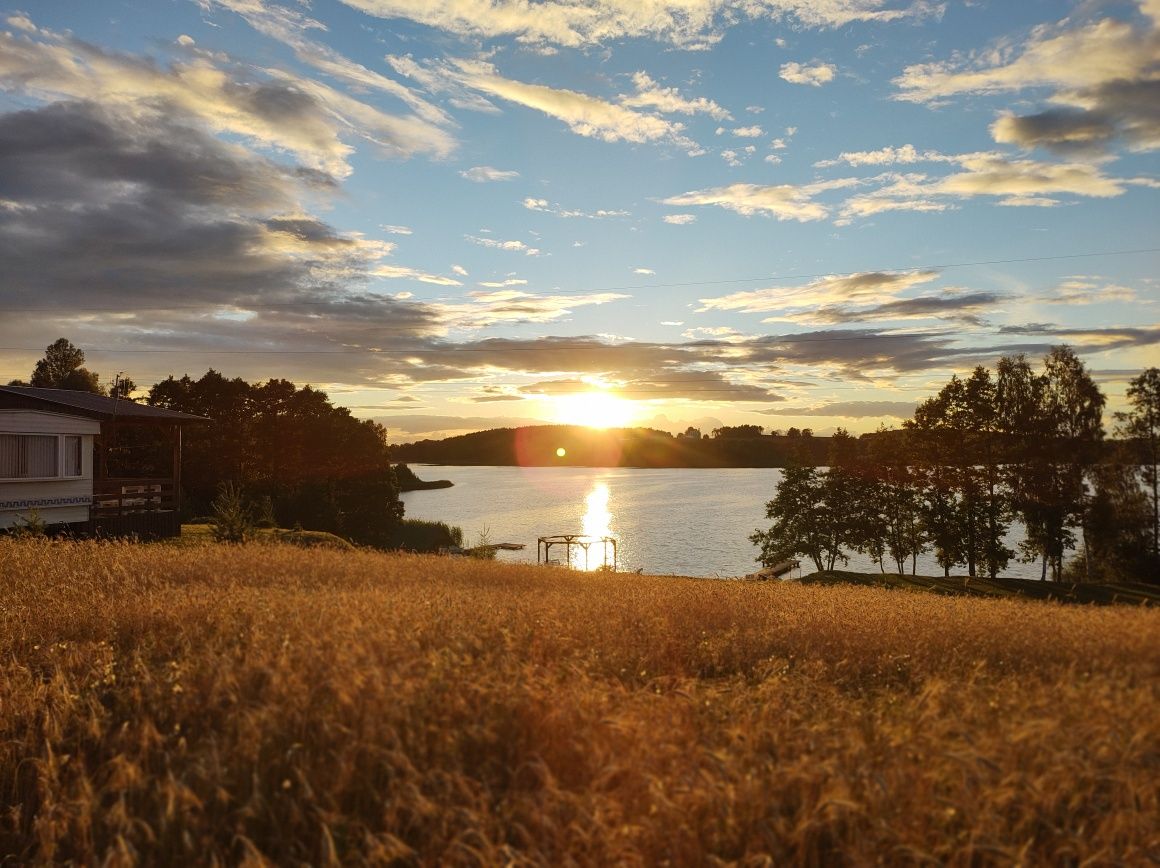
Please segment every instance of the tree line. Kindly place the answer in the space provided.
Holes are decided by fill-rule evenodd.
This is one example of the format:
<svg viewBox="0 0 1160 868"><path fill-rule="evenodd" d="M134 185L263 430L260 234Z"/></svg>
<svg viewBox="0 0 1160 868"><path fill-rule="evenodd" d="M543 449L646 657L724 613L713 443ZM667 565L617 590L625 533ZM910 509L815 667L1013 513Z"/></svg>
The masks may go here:
<svg viewBox="0 0 1160 868"><path fill-rule="evenodd" d="M334 406L324 392L279 378L252 384L240 378L229 378L211 369L198 379L170 377L150 388L144 400L147 404L209 418L210 423L186 426L183 437L182 483L189 515L208 515L217 497L244 493L247 509L259 523L333 532L358 543L383 547L396 546L404 512L383 426L353 417L348 409ZM151 428L118 427L109 446L109 471L112 476L164 476L170 471L170 449ZM45 357L37 362L29 381L10 383L110 394L97 375L84 367L85 353L62 337L47 348ZM131 381L118 377L113 386L126 398L135 387Z"/></svg>
<svg viewBox="0 0 1160 868"><path fill-rule="evenodd" d="M766 513L772 524L749 537L761 549L757 560L768 566L796 557L808 558L819 571L833 569L854 551L869 555L884 572L887 561L900 573L915 572L919 555L930 552L948 576L951 569L965 567L969 575L995 577L1015 559L1040 563L1041 578L1084 580L1155 579L1160 572L1160 510L1158 470L1160 459L1160 369L1150 368L1131 380L1127 393L1129 411L1115 414L1116 443L1107 444L1103 419L1106 398L1071 347L1053 347L1037 372L1023 354L1001 358L994 373L979 365L965 380L955 376L935 395L922 402L901 429L858 440L841 431L831 438L827 469L803 459L787 468ZM1016 552L1006 544L1007 533L1017 519L1026 533ZM1065 572L1065 556L1077 553Z"/></svg>

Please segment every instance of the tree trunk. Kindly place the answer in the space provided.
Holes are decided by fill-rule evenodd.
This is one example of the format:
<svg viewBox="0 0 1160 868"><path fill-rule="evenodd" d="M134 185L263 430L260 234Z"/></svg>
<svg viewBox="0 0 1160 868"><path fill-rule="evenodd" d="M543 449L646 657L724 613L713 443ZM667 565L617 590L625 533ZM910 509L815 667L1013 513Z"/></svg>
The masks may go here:
<svg viewBox="0 0 1160 868"><path fill-rule="evenodd" d="M1045 546L1042 555L1041 581L1046 581L1047 573L1047 564L1048 556L1047 551Z"/></svg>
<svg viewBox="0 0 1160 868"><path fill-rule="evenodd" d="M975 542L976 536L975 519L973 505L973 500L969 495L965 500L966 504L967 544L967 563L969 576L973 578L976 574L975 555Z"/></svg>
<svg viewBox="0 0 1160 868"><path fill-rule="evenodd" d="M1158 473L1156 454L1153 455L1152 479L1153 509L1153 559L1160 561L1160 496L1160 473Z"/></svg>

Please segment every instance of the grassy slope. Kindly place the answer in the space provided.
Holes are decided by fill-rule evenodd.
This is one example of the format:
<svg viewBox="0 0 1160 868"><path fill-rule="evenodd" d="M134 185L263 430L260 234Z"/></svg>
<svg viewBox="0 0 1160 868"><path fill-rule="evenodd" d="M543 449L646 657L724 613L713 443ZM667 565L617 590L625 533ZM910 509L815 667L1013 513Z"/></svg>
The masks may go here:
<svg viewBox="0 0 1160 868"><path fill-rule="evenodd" d="M876 588L706 581L576 573L482 562L274 546L174 548L151 546L6 542L0 550L0 847L18 862L136 860L156 864L227 862L422 864L708 864L717 860L826 865L937 860L957 864L1145 862L1160 855L1160 714L1160 613L1149 607L1080 607L1022 601L892 593Z"/></svg>
<svg viewBox="0 0 1160 868"><path fill-rule="evenodd" d="M866 573L836 570L804 576L800 581L807 584L828 585L854 584L871 587L894 588L923 591L946 595L1021 598L1085 604L1111 604L1160 605L1160 586L1134 583L1104 584L1084 584L1047 582L1010 578L986 578L914 576L891 573Z"/></svg>
<svg viewBox="0 0 1160 868"><path fill-rule="evenodd" d="M281 528L260 528L255 531L255 543L282 543L306 547L321 547L347 551L353 550L354 546L349 542L336 535L322 531L297 530ZM214 543L212 524L187 524L182 525L181 536L163 541L165 545L182 546L200 546Z"/></svg>

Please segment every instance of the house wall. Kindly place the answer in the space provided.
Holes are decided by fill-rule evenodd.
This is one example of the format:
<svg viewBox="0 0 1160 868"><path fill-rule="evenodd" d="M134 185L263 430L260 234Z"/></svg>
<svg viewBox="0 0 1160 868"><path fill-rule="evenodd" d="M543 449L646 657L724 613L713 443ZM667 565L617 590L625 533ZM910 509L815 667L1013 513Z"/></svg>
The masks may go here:
<svg viewBox="0 0 1160 868"><path fill-rule="evenodd" d="M31 410L6 410L0 410L0 433L13 434L82 435L82 473L80 477L26 480L0 480L0 529L14 527L20 519L27 520L33 510L45 524L79 523L88 521L93 492L93 442L100 429L99 422L88 418Z"/></svg>

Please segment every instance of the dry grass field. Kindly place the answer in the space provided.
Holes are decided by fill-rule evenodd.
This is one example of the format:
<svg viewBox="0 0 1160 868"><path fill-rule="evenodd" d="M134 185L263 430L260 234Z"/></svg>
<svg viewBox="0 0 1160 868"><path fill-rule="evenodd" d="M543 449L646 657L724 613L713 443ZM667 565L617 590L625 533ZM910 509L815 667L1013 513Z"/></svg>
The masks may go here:
<svg viewBox="0 0 1160 868"><path fill-rule="evenodd" d="M1144 864L1160 859L1160 611L1150 608L943 597L872 588L736 583L571 572L480 562L264 545L251 547L0 542L0 863L163 864L589 865Z"/></svg>

